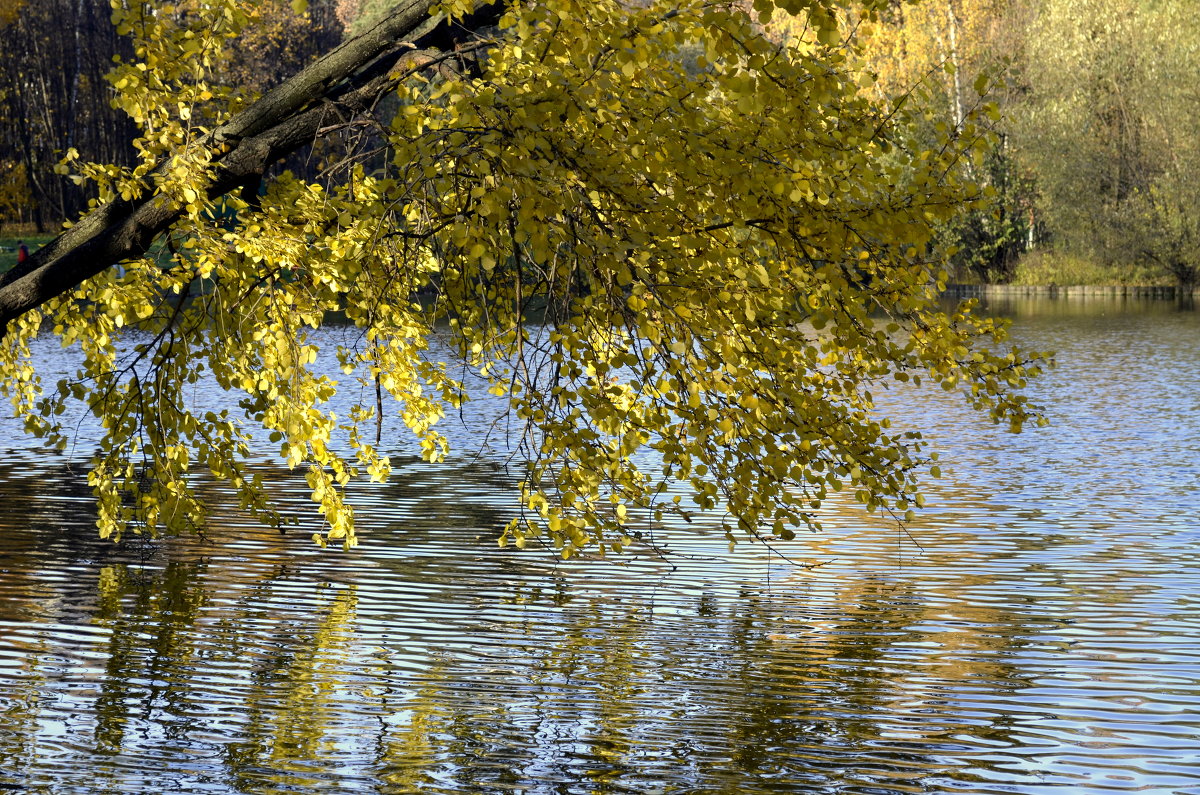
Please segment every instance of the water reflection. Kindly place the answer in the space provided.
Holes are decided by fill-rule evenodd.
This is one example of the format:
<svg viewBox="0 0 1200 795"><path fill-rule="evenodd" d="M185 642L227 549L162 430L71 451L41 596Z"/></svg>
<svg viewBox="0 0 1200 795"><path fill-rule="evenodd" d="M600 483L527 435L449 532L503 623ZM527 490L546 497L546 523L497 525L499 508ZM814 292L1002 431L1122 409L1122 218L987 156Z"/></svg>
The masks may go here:
<svg viewBox="0 0 1200 795"><path fill-rule="evenodd" d="M675 571L650 554L619 565L497 549L493 534L511 510L510 481L500 465L462 460L439 467L402 463L394 483L357 489L352 499L370 526L351 555L314 549L304 529L282 536L249 525L227 493L205 485L216 518L210 538L112 544L97 541L80 475L65 459L41 455L0 461L0 465L0 786L38 793L174 791L188 792L883 793L1200 792L1200 567L1194 555L1200 528L1193 512L1200 459L1200 405L1191 382L1200 354L1197 315L1177 312L1081 314L1016 307L1023 344L1059 349L1061 366L1038 387L1057 424L1036 434L1014 436L980 424L941 394L895 394L891 408L901 421L934 420L936 442L954 462L930 493L930 510L907 533L830 502L824 535L804 537L787 551L794 563L755 547L727 558L719 533L667 527ZM283 470L262 469L286 509L303 516L304 487Z"/></svg>

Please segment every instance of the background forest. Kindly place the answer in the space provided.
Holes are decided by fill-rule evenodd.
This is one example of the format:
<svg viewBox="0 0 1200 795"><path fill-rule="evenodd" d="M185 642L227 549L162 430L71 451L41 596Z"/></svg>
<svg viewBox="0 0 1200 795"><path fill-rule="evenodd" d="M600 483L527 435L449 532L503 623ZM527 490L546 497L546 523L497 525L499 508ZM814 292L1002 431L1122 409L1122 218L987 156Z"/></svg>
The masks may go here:
<svg viewBox="0 0 1200 795"><path fill-rule="evenodd" d="M989 155L960 165L968 177L991 188L989 201L941 230L941 244L950 252L957 281L1004 283L1159 283L1195 287L1200 259L1200 117L1195 113L1200 69L1200 21L1181 4L1164 0L928 0L894 3L879 24L868 29L849 16L844 29L860 43L867 70L876 76L864 89L892 102L914 95L928 110L917 136L931 140L941 132L962 128L970 111L982 103L994 103ZM88 195L55 168L72 148L87 162L132 162L132 123L109 103L113 93L105 78L114 57L130 45L111 25L107 0L0 0L0 218L0 235L51 233L87 208ZM374 20L393 3L388 0L313 0L298 14L289 0L264 0L258 22L245 34L225 68L229 85L252 96ZM779 36L804 36L788 19L773 23ZM314 168L311 163L289 163L293 169Z"/></svg>

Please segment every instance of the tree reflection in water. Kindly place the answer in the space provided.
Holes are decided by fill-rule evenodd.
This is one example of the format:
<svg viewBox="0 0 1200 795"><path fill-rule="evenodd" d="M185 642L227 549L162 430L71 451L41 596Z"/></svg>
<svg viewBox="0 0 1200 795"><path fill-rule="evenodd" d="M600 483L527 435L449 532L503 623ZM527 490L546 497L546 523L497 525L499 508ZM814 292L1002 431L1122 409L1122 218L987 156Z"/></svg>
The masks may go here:
<svg viewBox="0 0 1200 795"><path fill-rule="evenodd" d="M489 549L475 540L494 519L484 508L449 509L421 482L374 494L377 503L404 504L404 515L377 545L352 556L314 553L303 542L263 532L253 538L163 541L152 560L117 560L125 552L97 546L91 585L55 583L62 615L86 615L92 643L52 681L38 670L63 641L47 628L42 645L22 648L20 688L9 692L0 735L0 753L24 761L55 720L72 726L56 751L61 765L86 763L100 790L128 790L133 782L167 779L183 790L274 792L339 788L387 792L534 789L569 792L645 791L678 787L735 792L754 782L812 786L898 786L962 766L962 753L944 755L896 732L900 725L879 715L949 688L949 669L934 679L903 663L903 650L929 609L911 583L867 579L838 584L835 596L813 579L765 589L734 576L723 582L591 562L557 570L541 557ZM979 668L960 655L953 677L1019 683L1018 677L985 654ZM34 546L26 550L32 575L51 564ZM41 705L36 694L50 691L67 704ZM1019 640L999 633L990 642L1002 646ZM1005 744L993 725L991 742Z"/></svg>

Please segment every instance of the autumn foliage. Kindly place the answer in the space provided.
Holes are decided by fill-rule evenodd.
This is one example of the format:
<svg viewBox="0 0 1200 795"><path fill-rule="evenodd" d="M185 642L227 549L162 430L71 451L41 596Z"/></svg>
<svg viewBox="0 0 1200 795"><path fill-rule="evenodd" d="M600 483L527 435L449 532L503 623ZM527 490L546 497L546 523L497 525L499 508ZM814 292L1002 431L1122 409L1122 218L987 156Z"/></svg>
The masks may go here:
<svg viewBox="0 0 1200 795"><path fill-rule="evenodd" d="M612 0L517 3L451 50L398 60L387 101L330 115L337 133L365 135L315 177L271 171L259 191L216 191L223 149L207 134L250 100L208 78L222 48L244 36L245 4L223 0L190 17L131 29L135 55L113 74L121 105L140 125L139 162L124 169L72 160L69 173L100 188L99 202L165 201L178 212L158 251L93 276L12 322L3 340L2 382L32 432L66 445L57 417L77 401L93 407L107 431L90 470L103 534L203 526L205 511L188 475L198 470L234 486L246 506L270 524L282 521L244 459L252 435L267 436L288 466L303 470L325 524L316 540L354 545L356 521L343 489L353 477L386 478L391 464L372 432L378 411L398 411L431 462L448 454L436 423L471 396L461 366L509 401L521 471L521 508L501 543L545 543L566 557L586 548L620 552L635 529L712 510L730 538L790 539L797 530L820 527L821 504L842 490L868 510L904 515L921 504L918 477L937 469L916 431L895 429L875 408L874 392L908 382L937 384L1014 429L1036 416L1020 392L1037 361L1004 346L1004 324L936 303L948 275L931 248L935 227L982 197L956 166L980 139L953 130L928 147L913 135L909 108L890 95L870 93L840 5L829 0L755 4L755 10L698 0L634 7ZM42 390L27 342L40 329L49 329L85 357L80 373ZM361 345L320 351L309 332L335 309L361 329ZM194 409L187 385L210 378L231 395L227 411ZM777 10L803 15L808 35L781 42L759 24ZM347 386L368 396L344 416L327 409L327 398ZM455 361L429 357L430 339L445 334ZM317 372L324 356L337 359L341 384ZM454 18L470 10L460 2L440 9Z"/></svg>

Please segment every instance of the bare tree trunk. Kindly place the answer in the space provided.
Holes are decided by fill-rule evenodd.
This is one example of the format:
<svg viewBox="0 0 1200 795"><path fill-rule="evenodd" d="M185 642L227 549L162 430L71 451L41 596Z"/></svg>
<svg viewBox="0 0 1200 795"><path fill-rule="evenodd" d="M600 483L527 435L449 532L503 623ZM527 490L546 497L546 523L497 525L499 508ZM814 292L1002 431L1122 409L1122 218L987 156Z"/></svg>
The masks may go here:
<svg viewBox="0 0 1200 795"><path fill-rule="evenodd" d="M76 0L74 19L74 31L73 54L74 66L71 87L71 94L67 109L66 127L67 125L66 148L69 149L75 146L79 92L83 69L82 57L83 35L82 27L85 13L84 0Z"/></svg>
<svg viewBox="0 0 1200 795"><path fill-rule="evenodd" d="M949 50L948 57L953 68L952 93L952 108L955 130L961 130L965 119L960 61L958 47L958 21L954 6L954 0L947 0Z"/></svg>

